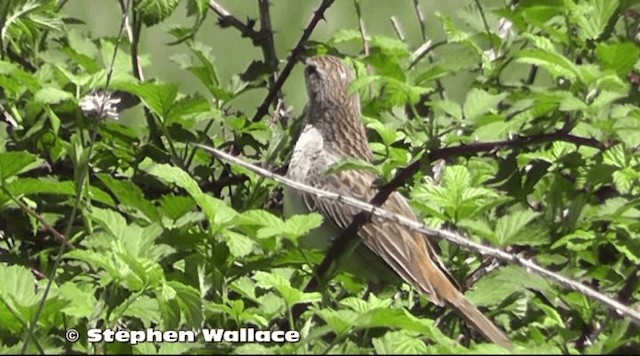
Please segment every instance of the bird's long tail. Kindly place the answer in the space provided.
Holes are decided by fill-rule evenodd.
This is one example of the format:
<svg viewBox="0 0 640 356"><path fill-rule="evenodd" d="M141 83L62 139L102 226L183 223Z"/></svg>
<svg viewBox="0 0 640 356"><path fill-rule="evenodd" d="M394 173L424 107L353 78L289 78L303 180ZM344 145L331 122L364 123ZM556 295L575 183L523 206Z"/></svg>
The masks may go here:
<svg viewBox="0 0 640 356"><path fill-rule="evenodd" d="M512 347L512 343L507 335L482 313L478 310L476 306L469 301L460 291L457 295L447 301L463 318L479 332L492 342L509 349Z"/></svg>

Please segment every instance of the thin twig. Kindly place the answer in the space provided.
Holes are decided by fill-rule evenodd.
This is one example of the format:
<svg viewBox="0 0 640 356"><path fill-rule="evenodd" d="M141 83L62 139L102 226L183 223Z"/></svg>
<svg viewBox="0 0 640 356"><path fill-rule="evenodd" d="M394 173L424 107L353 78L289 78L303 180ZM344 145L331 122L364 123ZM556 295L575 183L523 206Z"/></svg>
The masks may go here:
<svg viewBox="0 0 640 356"><path fill-rule="evenodd" d="M139 43L139 35L140 29L133 31L128 16L125 20L124 27L126 33L130 44L131 56L133 73L136 78L141 81L144 81L144 73L140 62L138 53ZM121 11L125 11L126 7L124 0L120 0Z"/></svg>
<svg viewBox="0 0 640 356"><path fill-rule="evenodd" d="M297 44L291 52L286 64L275 83L257 110L251 121L254 122L259 122L267 113L269 107L277 95L277 93L282 87L284 83L290 74L298 58L304 52L304 45L320 20L323 19L324 12L333 4L334 0L323 0L314 13L308 25L305 29Z"/></svg>
<svg viewBox="0 0 640 356"><path fill-rule="evenodd" d="M366 30L360 7L360 0L353 0L356 13L358 20L359 29L362 39L364 52L365 56L368 56L370 52L369 49L369 45L366 33Z"/></svg>
<svg viewBox="0 0 640 356"><path fill-rule="evenodd" d="M447 42L440 42L432 47L432 40L428 40L420 45L410 56L411 61L410 62L409 69L412 69L420 60L437 46L445 44Z"/></svg>
<svg viewBox="0 0 640 356"><path fill-rule="evenodd" d="M421 8L418 0L413 0L414 7L416 15L417 16L421 32L422 40L425 41L427 40L425 24L425 20L424 15Z"/></svg>
<svg viewBox="0 0 640 356"><path fill-rule="evenodd" d="M48 276L49 278L40 301L27 330L27 334L21 349L20 354L25 354L28 347L29 343L34 336L34 330L38 324L37 322L44 308L45 303L49 294L64 252L67 244L61 243L50 272ZM77 197L73 205L63 236L70 236L73 227L73 223L80 208L80 201L82 200L84 188L88 174L88 161L87 165L76 167L80 170L79 180L77 184L75 193ZM118 35L106 80L105 87L105 91L108 91L112 79L115 60L123 35L125 24L128 20L128 16L131 2L131 0L127 0L123 13ZM97 125L94 125L92 131L88 147L87 157L91 157L91 155L98 132ZM104 101L102 101L99 109L101 114L104 109Z"/></svg>
<svg viewBox="0 0 640 356"><path fill-rule="evenodd" d="M497 56L497 50L494 37L492 35L491 30L486 17L484 10L479 1L480 0L474 0L479 11L482 19L485 30L487 34L491 40L491 49Z"/></svg>
<svg viewBox="0 0 640 356"><path fill-rule="evenodd" d="M230 26L238 29L241 33L242 37L247 37L255 41L258 41L260 37L260 33L234 16L215 0L209 0L209 7L215 12L219 19L219 25L222 27L226 27Z"/></svg>
<svg viewBox="0 0 640 356"><path fill-rule="evenodd" d="M53 226L49 225L43 217L25 204L18 198L13 195L4 184L0 184L0 189L6 194L25 212L37 219L41 226L51 233L58 242L62 244L69 249L75 249L75 246L71 243L67 237L55 229Z"/></svg>
<svg viewBox="0 0 640 356"><path fill-rule="evenodd" d="M269 0L259 0L259 4L260 22L261 26L260 30L263 41L261 41L261 46L266 64L275 72L269 77L269 87L274 86L278 64L278 60L275 48L273 36L274 31L271 23L270 8ZM277 96L278 99L282 99L282 91L278 89Z"/></svg>
<svg viewBox="0 0 640 356"><path fill-rule="evenodd" d="M405 37L400 24L395 16L390 16L390 18L389 18L396 33L399 39L404 42L405 41Z"/></svg>
<svg viewBox="0 0 640 356"><path fill-rule="evenodd" d="M318 199L331 201L351 206L371 215L398 223L414 231L420 232L429 236L441 238L458 245L481 254L491 256L501 260L519 265L527 270L548 278L556 283L573 290L602 303L607 307L612 309L617 313L628 317L635 323L640 325L640 313L605 295L591 288L548 270L525 258L505 252L501 250L474 242L460 235L450 231L428 227L414 220L387 211L383 209L351 197L323 190L291 180L246 162L239 158L207 146L196 144L195 145L211 153L220 159L227 161L250 170L259 175L276 181L296 190L315 195Z"/></svg>
<svg viewBox="0 0 640 356"><path fill-rule="evenodd" d="M577 136L561 131L557 131L552 133L545 133L529 136L516 136L509 140L489 142L483 142L466 145L461 145L442 148L433 150L423 157L423 159L418 159L406 167L399 170L392 180L382 187L380 189L378 194L383 194L384 199L394 191L410 179L419 170L425 159L430 163L438 159L446 159L454 157L468 157L480 153L487 153L506 148L514 148L523 147L550 142L561 141L604 150L609 148L596 139Z"/></svg>

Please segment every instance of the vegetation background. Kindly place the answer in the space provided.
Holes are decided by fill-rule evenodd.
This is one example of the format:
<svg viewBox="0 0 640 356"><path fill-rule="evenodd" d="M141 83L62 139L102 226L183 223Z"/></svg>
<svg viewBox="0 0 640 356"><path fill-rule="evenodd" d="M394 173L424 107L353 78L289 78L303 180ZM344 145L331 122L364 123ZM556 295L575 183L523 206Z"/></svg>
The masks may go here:
<svg viewBox="0 0 640 356"><path fill-rule="evenodd" d="M440 255L466 292L514 341L516 353L638 353L639 347L640 253L640 111L638 107L640 0L429 1L425 0L280 0L264 1L154 0L108 1L4 0L0 2L0 344L0 353L506 353L500 347L482 342L451 310L437 307L403 284L371 288L359 277L340 272L313 291L304 289L321 260L339 257L299 248L296 241L323 221L318 214L282 218L279 184L247 169L225 162L190 144L201 142L283 175L307 99L298 56L324 52L344 55L359 77L351 88L359 91L376 163L350 161L336 169L374 169L385 185L403 193L426 225L451 231L540 265L552 274L542 275L494 253L483 253L440 241ZM300 329L302 341L296 344L176 343L87 343L88 328L142 330L198 329L204 328ZM553 272L625 305L619 307L553 280ZM114 93L103 118L95 118L102 96L90 96L98 88ZM79 332L78 342L67 342L70 328ZM303 315L294 319L292 310L304 306ZM129 15L121 36L123 11ZM281 95L275 83L284 77ZM280 100L265 101L270 92Z"/></svg>

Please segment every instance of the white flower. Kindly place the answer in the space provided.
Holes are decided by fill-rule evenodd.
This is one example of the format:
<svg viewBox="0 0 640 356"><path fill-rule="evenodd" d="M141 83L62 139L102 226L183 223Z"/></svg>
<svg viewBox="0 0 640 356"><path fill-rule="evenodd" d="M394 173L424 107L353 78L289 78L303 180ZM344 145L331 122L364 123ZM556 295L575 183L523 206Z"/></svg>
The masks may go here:
<svg viewBox="0 0 640 356"><path fill-rule="evenodd" d="M122 99L114 97L102 91L95 91L82 98L79 105L85 116L97 118L108 118L118 120L119 118L119 114L117 106Z"/></svg>

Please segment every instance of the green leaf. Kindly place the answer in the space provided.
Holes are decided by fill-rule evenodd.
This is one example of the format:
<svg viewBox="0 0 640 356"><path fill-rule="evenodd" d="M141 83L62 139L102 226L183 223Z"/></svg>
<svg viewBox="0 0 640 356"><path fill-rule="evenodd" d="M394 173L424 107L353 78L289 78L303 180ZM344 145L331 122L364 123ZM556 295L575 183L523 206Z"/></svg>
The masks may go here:
<svg viewBox="0 0 640 356"><path fill-rule="evenodd" d="M63 299L68 302L67 306L62 309L62 312L69 316L77 318L90 318L94 313L99 304L94 295L95 291L94 289L84 290L80 289L79 286L71 282L66 282L59 288L59 292Z"/></svg>
<svg viewBox="0 0 640 356"><path fill-rule="evenodd" d="M453 43L458 42L463 42L467 40L471 35L459 29L454 23L451 18L439 12L435 12L435 14L443 24L443 28L446 34L448 41Z"/></svg>
<svg viewBox="0 0 640 356"><path fill-rule="evenodd" d="M419 333L428 337L437 342L450 342L448 338L441 332L432 320L417 318L404 309L394 308L379 308L360 315L351 323L356 326L368 328L383 327L392 327L407 331L411 331Z"/></svg>
<svg viewBox="0 0 640 356"><path fill-rule="evenodd" d="M174 184L186 190L203 210L211 223L213 228L218 228L232 221L237 215L236 211L221 200L203 193L197 183L188 173L181 169L167 164L158 164L146 158L140 165L140 168L146 171L150 174L159 178L166 183Z"/></svg>
<svg viewBox="0 0 640 356"><path fill-rule="evenodd" d="M361 313L365 313L373 310L382 308L382 309L391 307L392 301L391 299L381 299L377 298L374 294L371 294L368 300L364 300L359 298L353 297L348 297L340 301L340 305L346 306L357 312Z"/></svg>
<svg viewBox="0 0 640 356"><path fill-rule="evenodd" d="M239 258L243 257L251 253L256 246L256 243L250 238L242 234L237 233L229 230L224 230L223 233L226 242L230 252L234 257Z"/></svg>
<svg viewBox="0 0 640 356"><path fill-rule="evenodd" d="M389 146L395 142L404 138L405 136L403 133L393 128L388 125L383 124L381 121L372 119L366 126L369 128L374 129L382 139L385 146Z"/></svg>
<svg viewBox="0 0 640 356"><path fill-rule="evenodd" d="M258 286L268 289L274 288L283 298L288 307L294 306L294 304L306 302L306 303L317 302L321 300L321 294L316 292L310 293L306 293L292 287L289 281L279 274L269 273L262 271L255 272L255 279Z"/></svg>
<svg viewBox="0 0 640 356"><path fill-rule="evenodd" d="M372 52L378 51L388 56L400 58L404 58L410 55L407 44L403 41L394 38L381 36L373 36L370 41L370 44Z"/></svg>
<svg viewBox="0 0 640 356"><path fill-rule="evenodd" d="M333 45L348 42L357 41L361 41L362 37L360 32L356 30L348 29L341 29L336 31L328 41L328 43Z"/></svg>
<svg viewBox="0 0 640 356"><path fill-rule="evenodd" d="M206 99L199 95L195 95L182 98L176 102L171 108L166 119L167 125L171 125L174 122L178 122L187 127L193 126L200 118L203 120L209 120L213 113L221 117L221 113L212 111L211 105ZM188 122L187 119L193 119L192 122Z"/></svg>
<svg viewBox="0 0 640 356"><path fill-rule="evenodd" d="M73 99L73 95L70 93L60 89L53 87L46 87L39 90L34 96L35 101L44 104L58 104L64 101Z"/></svg>
<svg viewBox="0 0 640 356"><path fill-rule="evenodd" d="M3 11L10 11L4 14L4 22L0 34L0 39L5 42L12 37L16 41L23 37L29 41L35 41L37 37L44 30L49 30L56 31L62 29L63 25L62 19L56 12L57 5L55 0L23 0L13 4L13 6L9 6Z"/></svg>
<svg viewBox="0 0 640 356"><path fill-rule="evenodd" d="M184 196L166 195L162 197L160 204L162 212L170 219L175 221L184 216L188 213L192 211L196 206L194 200L188 196Z"/></svg>
<svg viewBox="0 0 640 356"><path fill-rule="evenodd" d="M179 3L179 0L141 0L135 3L135 10L141 13L143 22L146 26L150 27L164 20L170 16L176 8Z"/></svg>
<svg viewBox="0 0 640 356"><path fill-rule="evenodd" d="M619 76L624 77L631 71L638 60L640 56L640 49L636 44L629 42L623 42L621 43L599 43L596 48L596 54L599 60L605 69L613 69Z"/></svg>
<svg viewBox="0 0 640 356"><path fill-rule="evenodd" d="M21 266L9 266L2 264L4 265L0 265L0 274L3 278L2 283L0 283L0 297L3 302L13 305L28 306L34 305L38 300L35 291L35 279L31 271Z"/></svg>
<svg viewBox="0 0 640 356"><path fill-rule="evenodd" d="M592 248L594 243L595 233L591 231L578 230L570 234L564 236L555 242L551 247L552 249L556 249L563 246L572 251L583 251Z"/></svg>
<svg viewBox="0 0 640 356"><path fill-rule="evenodd" d="M49 119L54 135L58 135L61 123L61 119L60 118L49 106L50 105L45 105L45 110Z"/></svg>
<svg viewBox="0 0 640 356"><path fill-rule="evenodd" d="M101 227L110 233L115 237L122 240L127 239L130 232L130 229L125 218L122 215L115 211L110 209L105 209L94 207L89 214L93 220L97 222Z"/></svg>
<svg viewBox="0 0 640 356"><path fill-rule="evenodd" d="M265 210L253 209L244 212L237 217L237 225L254 225L272 227L278 230L283 230L285 225L282 219Z"/></svg>
<svg viewBox="0 0 640 356"><path fill-rule="evenodd" d="M521 51L516 55L517 59L517 62L533 64L538 65L544 68L555 77L565 77L570 80L581 79L578 69L574 63L565 57L557 53L539 49L526 49Z"/></svg>
<svg viewBox="0 0 640 356"><path fill-rule="evenodd" d="M497 239L494 243L499 246L503 246L519 242L528 242L529 239L522 236L530 233L532 232L527 230L527 234L525 234L525 229L529 223L539 216L539 214L528 210L520 210L500 218L496 225L496 230L495 234Z"/></svg>
<svg viewBox="0 0 640 356"><path fill-rule="evenodd" d="M324 320L331 329L339 336L345 335L347 333L354 327L354 321L358 318L359 314L350 310L340 310L322 309L317 311L317 315Z"/></svg>
<svg viewBox="0 0 640 356"><path fill-rule="evenodd" d="M579 26L579 34L582 39L594 40L600 37L600 36L608 25L610 19L616 12L619 5L618 0L588 0L569 7L571 15ZM571 2L566 3L571 4Z"/></svg>
<svg viewBox="0 0 640 356"><path fill-rule="evenodd" d="M307 234L310 231L318 227L320 227L323 221L323 216L318 213L311 213L304 215L294 215L289 218L285 221L285 228L286 236L290 238L296 239Z"/></svg>
<svg viewBox="0 0 640 356"><path fill-rule="evenodd" d="M119 83L114 83L114 87L121 90L126 91L139 97L151 111L162 118L165 118L174 104L178 91L178 85L176 84L135 83L129 82L121 82Z"/></svg>
<svg viewBox="0 0 640 356"><path fill-rule="evenodd" d="M158 300L144 295L142 296L138 296L130 302L122 313L123 316L128 316L140 319L145 327L151 327L151 325L160 323L161 318ZM129 300L126 301L128 304Z"/></svg>
<svg viewBox="0 0 640 356"><path fill-rule="evenodd" d="M106 174L97 174L98 178L105 184L118 199L123 206L135 211L139 211L151 222L160 222L160 217L158 211L151 202L146 199L141 189L136 185L130 181L126 180L118 180Z"/></svg>
<svg viewBox="0 0 640 356"><path fill-rule="evenodd" d="M377 354L425 354L429 353L425 343L414 333L402 331L386 332L383 337L375 338L371 341Z"/></svg>
<svg viewBox="0 0 640 356"><path fill-rule="evenodd" d="M429 67L425 70L419 73L415 78L414 82L418 85L422 85L438 79L447 75L450 71L443 67L438 65L434 65Z"/></svg>
<svg viewBox="0 0 640 356"><path fill-rule="evenodd" d="M43 177L41 178L23 178L16 180L9 185L10 190L14 195L21 196L28 196L38 194L51 194L72 196L76 196L76 189L73 182L69 181L60 182L51 177ZM95 201L111 206L115 206L114 202L108 194L95 186L90 186L88 197Z"/></svg>
<svg viewBox="0 0 640 356"><path fill-rule="evenodd" d="M533 289L545 293L552 293L552 285L544 278L537 274L531 273L521 267L512 265L507 266L487 275L476 283L473 288L465 293L469 300L478 305L498 305L509 298L513 293L521 293L527 289Z"/></svg>
<svg viewBox="0 0 640 356"><path fill-rule="evenodd" d="M5 180L11 176L23 173L40 167L45 161L25 151L12 151L8 152L0 153L0 180Z"/></svg>
<svg viewBox="0 0 640 356"><path fill-rule="evenodd" d="M223 101L230 101L234 96L234 94L220 86L220 80L213 59L211 47L206 46L199 42L194 42L189 45L189 47L192 53L200 63L200 65L193 64L189 57L181 55L172 57L173 61L179 64L182 69L186 69L199 79L216 99Z"/></svg>
<svg viewBox="0 0 640 356"><path fill-rule="evenodd" d="M456 102L448 100L438 100L436 101L432 101L431 104L433 107L439 109L445 113L458 120L463 120L462 108L460 104Z"/></svg>
<svg viewBox="0 0 640 356"><path fill-rule="evenodd" d="M483 90L474 88L468 92L463 108L465 118L471 122L475 121L485 114L496 109L497 105L508 95L504 93L493 95Z"/></svg>
<svg viewBox="0 0 640 356"><path fill-rule="evenodd" d="M146 158L140 165L140 168L152 175L159 178L166 183L174 184L184 189L195 199L195 197L203 194L196 181L185 171L177 167L166 164L158 164Z"/></svg>
<svg viewBox="0 0 640 356"><path fill-rule="evenodd" d="M189 329L194 328L201 328L204 316L203 296L201 294L198 290L188 285L186 285L177 281L166 281L165 286L174 291L168 294L161 294L158 296L160 303L160 308L164 317L166 312L168 311L167 306L168 303L177 308L183 320Z"/></svg>

